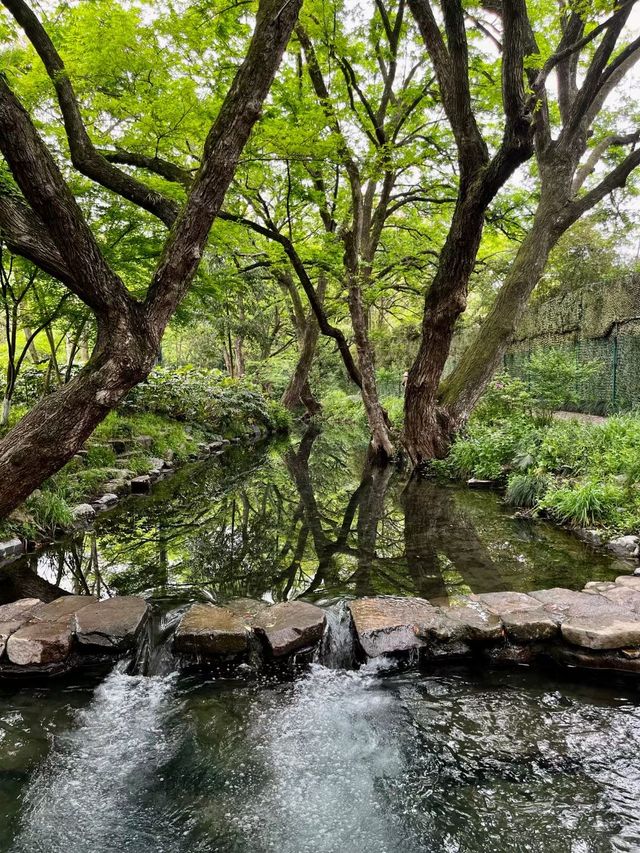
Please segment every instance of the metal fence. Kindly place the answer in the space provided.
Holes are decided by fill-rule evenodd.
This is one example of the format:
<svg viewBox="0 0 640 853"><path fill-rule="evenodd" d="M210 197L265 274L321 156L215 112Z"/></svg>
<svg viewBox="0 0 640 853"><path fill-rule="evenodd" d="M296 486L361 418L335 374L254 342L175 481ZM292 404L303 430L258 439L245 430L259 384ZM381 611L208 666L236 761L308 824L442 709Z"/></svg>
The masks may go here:
<svg viewBox="0 0 640 853"><path fill-rule="evenodd" d="M571 352L579 364L595 363L597 368L587 381L581 382L574 390L579 403L566 406L577 411L593 414L604 415L629 410L640 406L640 335L624 333L625 323L635 322L637 317L614 325L611 335L605 338L584 339L571 342L533 343L527 348L521 347L505 355L504 366L510 374L529 382L528 363L533 353L551 349Z"/></svg>

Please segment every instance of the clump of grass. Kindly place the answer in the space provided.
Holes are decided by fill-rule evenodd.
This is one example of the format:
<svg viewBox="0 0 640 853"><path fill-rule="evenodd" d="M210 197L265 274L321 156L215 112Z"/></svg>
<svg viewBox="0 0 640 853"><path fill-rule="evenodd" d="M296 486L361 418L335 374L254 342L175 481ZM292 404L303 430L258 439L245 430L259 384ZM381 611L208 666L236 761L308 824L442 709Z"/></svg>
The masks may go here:
<svg viewBox="0 0 640 853"><path fill-rule="evenodd" d="M505 496L505 501L513 506L524 508L534 508L543 496L549 484L549 478L543 474L530 472L524 473L516 473L511 475L508 480Z"/></svg>
<svg viewBox="0 0 640 853"><path fill-rule="evenodd" d="M616 483L588 480L577 483L568 483L552 487L540 502L539 506L561 521L584 527L596 524L604 525L615 524L622 516L625 499L624 490Z"/></svg>

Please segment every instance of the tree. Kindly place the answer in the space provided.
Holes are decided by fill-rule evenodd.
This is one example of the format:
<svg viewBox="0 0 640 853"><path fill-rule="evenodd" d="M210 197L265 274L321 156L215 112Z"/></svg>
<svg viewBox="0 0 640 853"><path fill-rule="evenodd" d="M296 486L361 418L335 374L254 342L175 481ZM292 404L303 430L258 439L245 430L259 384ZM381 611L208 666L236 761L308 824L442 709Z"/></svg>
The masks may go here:
<svg viewBox="0 0 640 853"><path fill-rule="evenodd" d="M0 199L0 225L8 246L63 282L96 315L97 342L89 362L75 379L42 401L0 442L0 518L14 508L37 486L73 456L93 430L130 389L148 374L156 360L165 326L184 297L197 270L213 222L221 206L241 154L262 107L298 15L300 0L261 0L254 32L245 57L208 133L199 166L183 208L117 166L117 151L101 152L91 142L71 80L50 37L32 10L23 0L8 0L4 3L37 52L55 88L74 167L85 176L172 225L143 301L134 298L108 263L59 165L5 77L0 79L0 148L16 186L16 191L2 183Z"/></svg>
<svg viewBox="0 0 640 853"><path fill-rule="evenodd" d="M445 455L455 432L460 429L496 369L557 240L574 223L617 187L623 186L640 159L638 130L622 132L605 129L609 117L602 114L605 102L640 56L640 39L618 48L635 0L612 5L608 17L588 15L584 6L559 8L560 36L557 47L545 57L536 41L524 0L506 0L497 7L503 28L500 41L504 127L503 140L492 158L478 125L471 96L468 42L463 5L459 0L443 0L444 36L437 22L429 0L410 0L410 5L438 75L443 104L456 139L460 176L458 200L435 277L426 295L420 350L408 378L405 406L405 445L414 463ZM487 208L504 183L535 150L539 178L539 199L533 222L515 257L493 306L475 338L445 382L441 378L458 319L465 310L468 284L482 235ZM592 188L585 190L585 183L607 155L626 146L633 147L630 153L614 159L613 167L597 178ZM549 35L559 22L553 13L544 21L536 21L536 31ZM548 81L553 71L557 79L557 105L551 106L552 96Z"/></svg>

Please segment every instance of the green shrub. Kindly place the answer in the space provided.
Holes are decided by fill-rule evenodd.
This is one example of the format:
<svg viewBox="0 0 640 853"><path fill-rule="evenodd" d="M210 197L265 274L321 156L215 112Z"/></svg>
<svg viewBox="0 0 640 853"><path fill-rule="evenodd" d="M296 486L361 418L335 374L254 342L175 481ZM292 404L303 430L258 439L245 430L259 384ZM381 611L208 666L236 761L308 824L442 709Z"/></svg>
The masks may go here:
<svg viewBox="0 0 640 853"><path fill-rule="evenodd" d="M32 519L35 529L52 538L59 529L67 529L73 523L73 517L69 505L63 496L56 491L45 489L34 492L27 500L25 506L27 512Z"/></svg>
<svg viewBox="0 0 640 853"><path fill-rule="evenodd" d="M175 368L157 367L145 382L137 386L129 395L123 406L123 411L138 413L150 412L184 422L197 425L211 432L219 433L229 437L240 435L253 425L272 429L273 427L267 402L261 392L243 381L230 378L218 371L198 369L191 367Z"/></svg>

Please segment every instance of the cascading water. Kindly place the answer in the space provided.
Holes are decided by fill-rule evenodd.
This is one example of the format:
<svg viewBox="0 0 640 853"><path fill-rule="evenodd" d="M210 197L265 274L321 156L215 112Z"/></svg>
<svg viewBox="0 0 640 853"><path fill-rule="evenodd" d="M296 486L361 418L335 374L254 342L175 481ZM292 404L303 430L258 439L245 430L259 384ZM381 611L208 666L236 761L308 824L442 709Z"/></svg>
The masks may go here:
<svg viewBox="0 0 640 853"><path fill-rule="evenodd" d="M352 621L346 599L341 601L326 609L326 624L324 634L315 657L316 662L330 669L354 669L356 665L356 653Z"/></svg>
<svg viewBox="0 0 640 853"><path fill-rule="evenodd" d="M35 774L24 796L22 827L12 849L13 853L96 853L104 851L180 851L180 833L169 820L159 834L168 841L168 846L155 846L153 840L159 828L157 811L154 807L154 790L162 779L162 769L174 753L175 744L168 721L175 707L171 697L176 678L141 677L112 672L98 688L90 705L78 714L77 725L56 742L44 766Z"/></svg>
<svg viewBox="0 0 640 853"><path fill-rule="evenodd" d="M316 661L297 679L273 677L242 679L129 675L115 669L75 713L75 724L66 724L19 794L21 813L17 830L0 831L0 853L290 853L474 853L554 850L563 853L609 850L631 853L640 849L640 826L636 805L640 790L640 708L635 697L568 688L518 672L428 676L415 672L393 672L390 660L356 667L348 613L343 602L328 609L327 628ZM152 623L146 652L127 665L146 672L164 671L172 663L167 651L177 614L170 613ZM29 738L14 716L4 715L0 696L0 820L4 814L3 764L15 753L4 734L16 729L15 743ZM41 697L39 738L48 731L46 691ZM27 776L10 767L16 781Z"/></svg>

